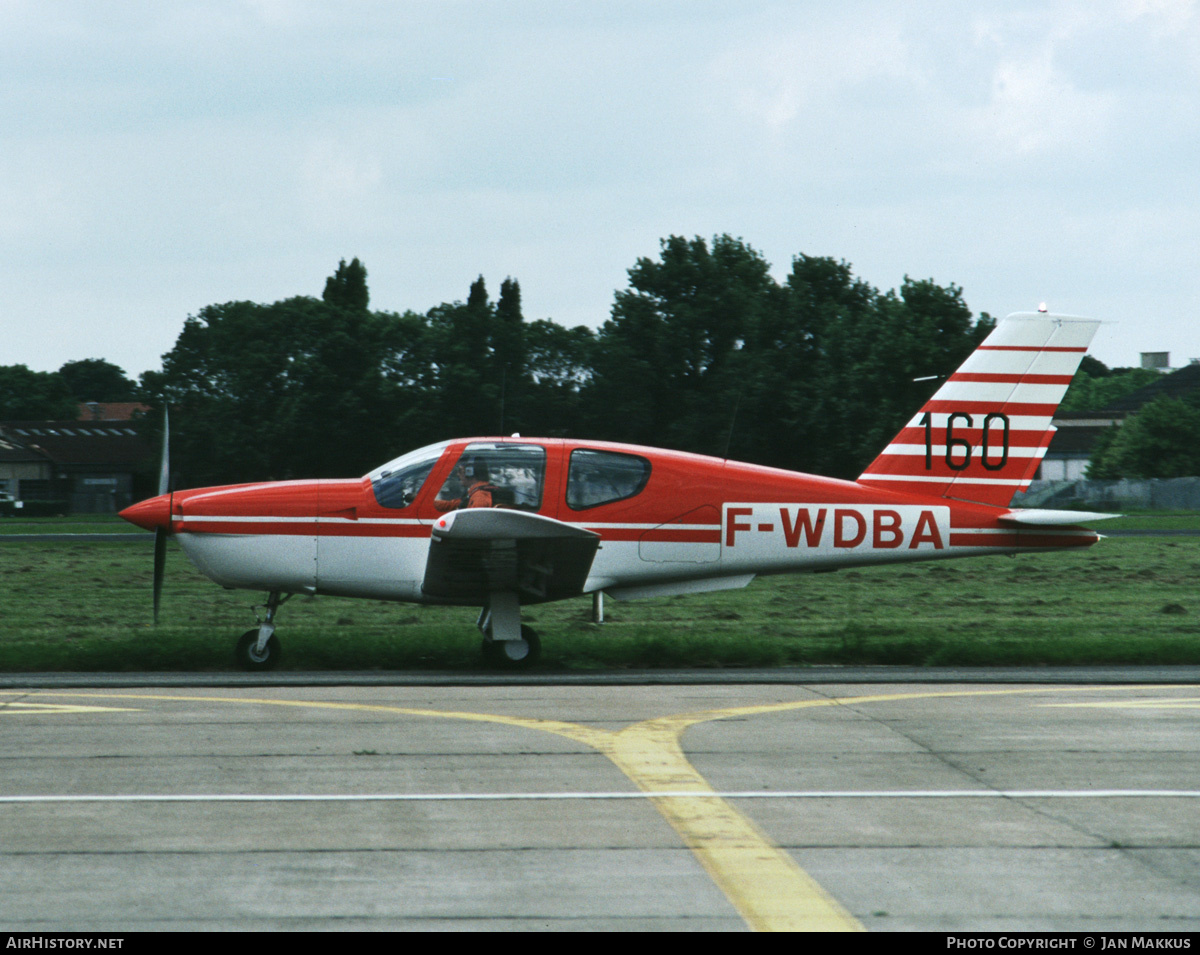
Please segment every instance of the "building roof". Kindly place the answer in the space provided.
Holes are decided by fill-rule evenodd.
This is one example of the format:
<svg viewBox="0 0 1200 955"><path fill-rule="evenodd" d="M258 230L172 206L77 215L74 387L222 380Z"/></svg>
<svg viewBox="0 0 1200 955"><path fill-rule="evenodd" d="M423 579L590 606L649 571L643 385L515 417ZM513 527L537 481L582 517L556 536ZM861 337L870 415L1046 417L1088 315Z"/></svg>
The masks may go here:
<svg viewBox="0 0 1200 955"><path fill-rule="evenodd" d="M1134 412L1162 395L1178 398L1196 391L1200 389L1200 364L1191 364L1162 377L1120 399L1111 403L1105 410L1122 416Z"/></svg>
<svg viewBox="0 0 1200 955"><path fill-rule="evenodd" d="M46 463L49 459L45 454L35 449L31 449L0 430L0 463L7 463L11 464L33 462Z"/></svg>
<svg viewBox="0 0 1200 955"><path fill-rule="evenodd" d="M86 402L79 405L79 421L127 421L138 415L149 411L150 407L139 402Z"/></svg>
<svg viewBox="0 0 1200 955"><path fill-rule="evenodd" d="M1081 426L1058 427L1047 450L1047 457L1080 457L1090 455L1095 443L1108 429L1108 425L1095 426L1091 425Z"/></svg>
<svg viewBox="0 0 1200 955"><path fill-rule="evenodd" d="M1090 455L1096 442L1109 426L1120 423L1127 417L1162 395L1178 398L1200 389L1200 364L1192 364L1161 377L1098 411L1077 411L1059 412L1053 420L1057 430L1047 451L1047 457L1078 457Z"/></svg>
<svg viewBox="0 0 1200 955"><path fill-rule="evenodd" d="M0 423L0 437L8 444L39 452L61 466L97 466L123 470L137 468L149 455L149 449L135 429L125 422L98 421L14 421ZM28 454L20 460L30 460Z"/></svg>

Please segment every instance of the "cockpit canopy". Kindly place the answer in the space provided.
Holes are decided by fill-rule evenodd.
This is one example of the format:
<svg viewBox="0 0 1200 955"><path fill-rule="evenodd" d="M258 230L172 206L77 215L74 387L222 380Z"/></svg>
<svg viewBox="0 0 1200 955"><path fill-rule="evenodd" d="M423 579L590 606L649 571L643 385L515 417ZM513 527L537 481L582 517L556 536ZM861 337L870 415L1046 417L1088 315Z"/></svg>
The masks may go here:
<svg viewBox="0 0 1200 955"><path fill-rule="evenodd" d="M542 445L532 443L475 441L465 447L434 498L434 505L440 512L470 506L496 506L537 512L543 504L547 451ZM652 469L649 458L623 451L578 447L569 451L565 504L572 510L581 511L634 497L646 487ZM442 441L410 452L367 474L379 505L398 510L412 505L434 468L453 441Z"/></svg>
<svg viewBox="0 0 1200 955"><path fill-rule="evenodd" d="M451 441L443 441L417 449L399 457L368 474L377 502L384 507L403 508L411 504L435 465Z"/></svg>

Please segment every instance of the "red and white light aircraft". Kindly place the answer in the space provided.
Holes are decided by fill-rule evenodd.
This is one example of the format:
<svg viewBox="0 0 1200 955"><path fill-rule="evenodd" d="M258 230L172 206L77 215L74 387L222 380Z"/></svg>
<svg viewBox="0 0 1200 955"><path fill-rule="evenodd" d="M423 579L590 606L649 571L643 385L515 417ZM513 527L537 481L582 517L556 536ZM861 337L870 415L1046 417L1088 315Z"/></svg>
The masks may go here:
<svg viewBox="0 0 1200 955"><path fill-rule="evenodd" d="M496 663L526 664L538 656L539 639L520 619L520 606L600 592L622 599L744 587L757 575L834 569L858 565L1090 546L1100 536L1074 524L1111 515L1009 508L1014 492L1028 486L1054 432L1051 421L1099 322L1035 312L1006 318L896 436L857 481L838 480L667 450L571 439L477 438L446 441L410 452L358 479L276 482L167 492L122 511L124 519L157 532L155 598L160 593L165 536L173 535L199 569L219 585L268 591L266 619L240 638L236 655L245 668L266 668L278 662L275 611L292 594L317 594L479 607L485 657Z"/></svg>

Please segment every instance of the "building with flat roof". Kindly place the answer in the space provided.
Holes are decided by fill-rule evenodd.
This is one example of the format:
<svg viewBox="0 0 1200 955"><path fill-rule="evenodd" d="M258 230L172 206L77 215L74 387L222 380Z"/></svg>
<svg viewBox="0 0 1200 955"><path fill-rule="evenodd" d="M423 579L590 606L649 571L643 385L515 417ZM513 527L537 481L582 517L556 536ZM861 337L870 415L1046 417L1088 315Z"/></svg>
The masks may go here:
<svg viewBox="0 0 1200 955"><path fill-rule="evenodd" d="M1061 412L1052 420L1057 430L1036 474L1037 480L1078 480L1084 478L1097 442L1109 428L1120 425L1130 416L1160 396L1180 398L1200 390L1200 363L1191 363L1148 384L1100 410L1083 412L1077 411Z"/></svg>
<svg viewBox="0 0 1200 955"><path fill-rule="evenodd" d="M151 462L152 453L127 416L124 420L34 421L0 422L0 498L12 500L17 506L37 502L40 511L61 509L61 513L109 513L118 511L134 502L134 476Z"/></svg>

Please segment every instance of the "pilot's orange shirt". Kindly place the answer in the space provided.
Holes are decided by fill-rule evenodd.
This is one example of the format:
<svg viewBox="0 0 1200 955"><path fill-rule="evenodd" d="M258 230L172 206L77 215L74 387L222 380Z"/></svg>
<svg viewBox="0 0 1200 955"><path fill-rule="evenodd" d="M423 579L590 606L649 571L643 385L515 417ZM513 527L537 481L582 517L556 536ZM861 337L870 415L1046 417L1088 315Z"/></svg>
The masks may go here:
<svg viewBox="0 0 1200 955"><path fill-rule="evenodd" d="M464 506L468 508L493 507L493 486L482 480L471 485L467 492L465 506L462 498L456 499L434 499L434 505L437 510L444 512L451 511Z"/></svg>

